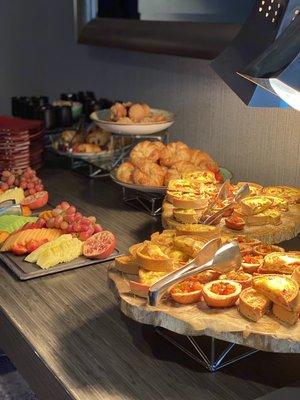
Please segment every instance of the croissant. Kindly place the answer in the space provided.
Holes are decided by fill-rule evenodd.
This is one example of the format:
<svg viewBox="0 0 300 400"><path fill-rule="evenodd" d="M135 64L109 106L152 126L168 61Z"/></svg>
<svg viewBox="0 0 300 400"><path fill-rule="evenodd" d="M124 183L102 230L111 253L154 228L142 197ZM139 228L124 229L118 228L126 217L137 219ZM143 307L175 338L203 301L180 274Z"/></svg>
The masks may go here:
<svg viewBox="0 0 300 400"><path fill-rule="evenodd" d="M117 121L121 118L123 118L127 116L127 110L125 106L121 103L116 102L111 108L111 120L113 121Z"/></svg>
<svg viewBox="0 0 300 400"><path fill-rule="evenodd" d="M161 153L160 158L160 164L167 167L171 167L172 166L176 163L182 161L189 161L190 157L190 153L189 149L187 145L179 141L167 144L165 148Z"/></svg>
<svg viewBox="0 0 300 400"><path fill-rule="evenodd" d="M203 170L211 170L218 169L218 166L214 160L206 153L202 151L194 149L190 149L190 162Z"/></svg>
<svg viewBox="0 0 300 400"><path fill-rule="evenodd" d="M145 163L140 166L141 167L136 167L133 172L133 180L135 184L137 184L145 186L163 186L164 182L164 178L166 171L166 169L153 162L145 162Z"/></svg>
<svg viewBox="0 0 300 400"><path fill-rule="evenodd" d="M116 173L117 179L123 182L128 183L133 183L132 175L135 168L134 165L129 162L123 162L118 168Z"/></svg>
<svg viewBox="0 0 300 400"><path fill-rule="evenodd" d="M131 106L128 111L128 115L132 121L137 122L137 123L142 121L142 120L150 115L150 110L149 106L143 103L141 104L137 103L132 105Z"/></svg>
<svg viewBox="0 0 300 400"><path fill-rule="evenodd" d="M130 160L135 166L139 166L145 162L157 162L163 149L164 149L164 145L160 142L157 141L153 142L147 140L139 143L134 147L130 154Z"/></svg>

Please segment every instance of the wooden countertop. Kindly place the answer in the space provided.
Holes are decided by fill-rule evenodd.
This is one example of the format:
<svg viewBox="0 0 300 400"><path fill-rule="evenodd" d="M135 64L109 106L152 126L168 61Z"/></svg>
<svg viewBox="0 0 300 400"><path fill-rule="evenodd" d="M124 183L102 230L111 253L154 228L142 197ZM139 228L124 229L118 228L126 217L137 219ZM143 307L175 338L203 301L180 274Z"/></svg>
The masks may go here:
<svg viewBox="0 0 300 400"><path fill-rule="evenodd" d="M299 356L259 353L217 373L211 374L192 362L185 359L184 355L163 340L151 327L142 326L122 316L107 285L107 265L102 264L25 282L18 281L3 265L0 269L0 345L28 382L40 400L61 400L69 399L92 400L130 399L137 400L172 399L235 400L240 399L251 400L291 383L298 378ZM50 203L55 204L66 199L81 209L85 214L96 215L102 225L111 230L117 235L119 249L125 252L129 245L148 237L150 233L160 228L160 221L121 204L121 190L109 180L91 180L59 168L44 168L40 173L50 194ZM294 245L300 243L297 238Z"/></svg>

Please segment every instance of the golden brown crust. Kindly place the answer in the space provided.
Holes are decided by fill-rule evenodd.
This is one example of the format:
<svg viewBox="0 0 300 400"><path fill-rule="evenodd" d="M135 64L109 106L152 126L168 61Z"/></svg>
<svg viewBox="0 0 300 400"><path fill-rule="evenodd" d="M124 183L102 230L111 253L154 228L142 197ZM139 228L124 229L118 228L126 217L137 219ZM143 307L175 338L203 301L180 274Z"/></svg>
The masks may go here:
<svg viewBox="0 0 300 400"><path fill-rule="evenodd" d="M133 164L129 162L123 162L118 168L116 172L116 175L117 179L123 182L128 183L133 183L133 172L135 168Z"/></svg>
<svg viewBox="0 0 300 400"><path fill-rule="evenodd" d="M257 321L270 309L271 305L271 301L265 296L254 289L250 287L243 290L239 296L239 300L238 309L241 314L247 318L253 321Z"/></svg>
<svg viewBox="0 0 300 400"><path fill-rule="evenodd" d="M162 167L155 163L151 162L145 162L144 164L139 167L135 168L132 175L133 181L135 184L145 186L149 186L162 187L164 183L164 179L165 171Z"/></svg>
<svg viewBox="0 0 300 400"><path fill-rule="evenodd" d="M162 149L157 143L158 142L154 142L147 140L139 143L133 148L130 154L130 160L132 164L138 167L143 165L145 162L149 162L156 163L158 160L160 156ZM160 144L164 147L162 143Z"/></svg>
<svg viewBox="0 0 300 400"><path fill-rule="evenodd" d="M134 274L137 275L139 271L139 267L136 261L133 256L120 255L115 258L115 268L121 272L130 274Z"/></svg>
<svg viewBox="0 0 300 400"><path fill-rule="evenodd" d="M167 144L165 148L161 153L159 161L161 165L168 167L172 166L176 163L182 161L189 161L190 157L190 152L188 146L182 142L178 141L179 142L174 142Z"/></svg>
<svg viewBox="0 0 300 400"><path fill-rule="evenodd" d="M207 305L211 307L220 308L224 308L233 306L236 302L242 289L240 284L232 280L219 280L213 281L208 283L203 286L203 297ZM222 284L229 285L234 288L234 292L229 294L219 294L212 291L213 285L224 285Z"/></svg>

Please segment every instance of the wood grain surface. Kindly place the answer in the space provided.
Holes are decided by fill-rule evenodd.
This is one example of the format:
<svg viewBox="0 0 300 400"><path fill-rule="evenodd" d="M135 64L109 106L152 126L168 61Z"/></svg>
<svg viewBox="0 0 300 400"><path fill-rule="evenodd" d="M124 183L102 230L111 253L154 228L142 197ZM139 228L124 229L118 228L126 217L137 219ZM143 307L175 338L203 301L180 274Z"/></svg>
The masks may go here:
<svg viewBox="0 0 300 400"><path fill-rule="evenodd" d="M156 334L152 328L135 323L122 316L107 285L107 264L102 264L62 273L26 282L20 282L4 266L0 266L0 305L2 313L0 320L0 345L25 377L40 400L54 399L59 400L73 399L80 400L145 400L170 399L236 400L241 399L252 400L275 389L289 384L298 378L299 356L261 353L232 366L221 372L210 374L184 356ZM160 222L145 214L131 209L121 204L121 190L109 181L91 181L56 167L50 167L40 172L50 193L51 204L55 204L66 198L87 214L95 214L106 228L113 230L118 237L118 247L124 252L130 244L143 240L160 227Z"/></svg>
<svg viewBox="0 0 300 400"><path fill-rule="evenodd" d="M109 268L108 275L111 283L111 287L120 303L120 308L125 315L138 322L149 325L158 326L181 335L196 336L200 336L205 335L225 341L255 348L260 350L284 353L300 353L300 320L293 326L287 326L281 323L272 315L266 315L257 322L252 322L240 315L236 307L224 309L211 308L206 305L204 301L195 304L185 305L176 304L171 299L163 299L157 307L153 307L149 306L147 300L134 295L130 291L129 280L134 279L132 275L123 274L114 269L113 265Z"/></svg>

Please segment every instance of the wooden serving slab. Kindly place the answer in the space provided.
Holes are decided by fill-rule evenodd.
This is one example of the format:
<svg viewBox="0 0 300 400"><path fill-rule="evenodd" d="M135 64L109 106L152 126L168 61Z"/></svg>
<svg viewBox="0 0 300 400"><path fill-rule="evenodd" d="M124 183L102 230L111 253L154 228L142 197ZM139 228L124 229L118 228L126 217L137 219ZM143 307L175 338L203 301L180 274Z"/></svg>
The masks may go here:
<svg viewBox="0 0 300 400"><path fill-rule="evenodd" d="M159 307L152 307L148 305L146 299L140 298L130 293L128 279L134 279L134 276L122 274L111 266L108 271L108 277L110 286L114 293L119 303L122 312L131 319L144 324L162 327L181 335L196 336L207 335L222 340L258 349L264 351L286 353L300 353L300 321L294 327L286 326L280 322L272 315L266 315L257 322L250 321L240 315L236 307L224 309L209 308L203 301L199 303L191 305L181 305L169 300L162 301Z"/></svg>
<svg viewBox="0 0 300 400"><path fill-rule="evenodd" d="M81 256L74 260L68 263L62 263L48 269L42 269L35 264L29 263L24 261L24 257L14 255L10 253L0 253L0 260L21 280L27 280L53 274L83 267L88 266L93 264L97 264L112 260L119 254L119 250L115 249L111 256L105 259L88 259L85 257Z"/></svg>
<svg viewBox="0 0 300 400"><path fill-rule="evenodd" d="M289 240L297 236L300 232L300 204L291 206L289 212L282 212L281 219L282 223L278 225L273 225L267 224L260 226L247 226L242 230L231 230L225 226L224 220L220 222L221 234L228 235L234 237L238 235L245 235L259 240L265 243L272 244L279 243L283 241ZM162 215L162 225L164 229L176 229L176 226L182 225L173 218L173 205L166 201L164 201Z"/></svg>

